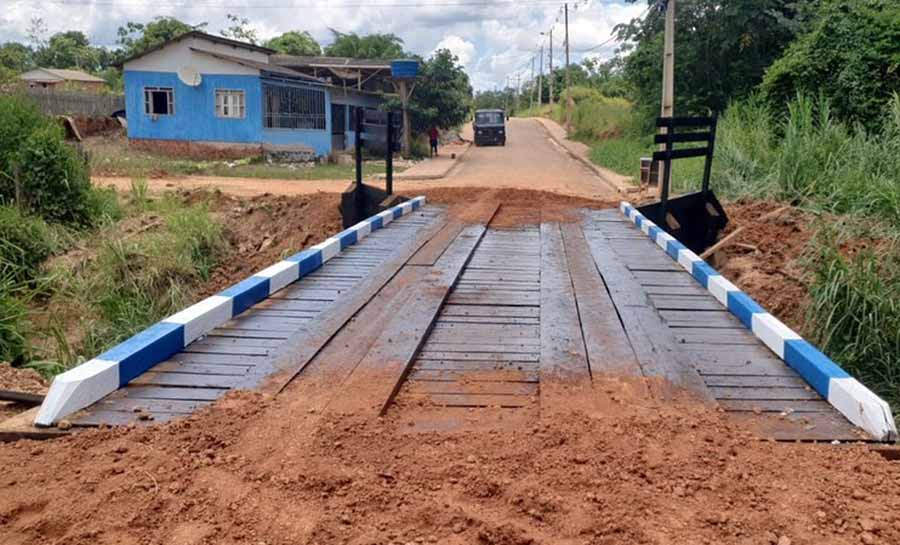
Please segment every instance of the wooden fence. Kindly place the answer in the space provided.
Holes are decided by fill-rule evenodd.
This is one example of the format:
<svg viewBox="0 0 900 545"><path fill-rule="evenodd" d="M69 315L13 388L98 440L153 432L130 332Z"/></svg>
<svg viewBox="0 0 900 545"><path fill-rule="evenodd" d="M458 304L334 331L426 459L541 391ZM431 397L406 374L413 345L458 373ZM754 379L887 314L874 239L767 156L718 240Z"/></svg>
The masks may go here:
<svg viewBox="0 0 900 545"><path fill-rule="evenodd" d="M100 94L82 91L66 90L55 90L36 88L30 88L26 90L26 95L36 101L41 109L45 114L52 115L109 116L114 112L125 108L124 95Z"/></svg>

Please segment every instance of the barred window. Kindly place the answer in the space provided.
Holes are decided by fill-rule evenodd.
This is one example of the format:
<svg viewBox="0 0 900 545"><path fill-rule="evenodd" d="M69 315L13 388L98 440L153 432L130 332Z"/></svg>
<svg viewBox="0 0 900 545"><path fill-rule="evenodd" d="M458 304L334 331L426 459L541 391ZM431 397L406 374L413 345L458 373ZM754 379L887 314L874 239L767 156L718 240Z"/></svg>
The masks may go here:
<svg viewBox="0 0 900 545"><path fill-rule="evenodd" d="M245 118L245 92L241 90L216 89L215 93L216 115L223 118Z"/></svg>
<svg viewBox="0 0 900 545"><path fill-rule="evenodd" d="M264 127L279 129L303 129L326 130L325 92L317 89L270 85L264 84L263 88L264 96Z"/></svg>
<svg viewBox="0 0 900 545"><path fill-rule="evenodd" d="M172 87L144 87L145 114L150 115L174 115L174 92Z"/></svg>

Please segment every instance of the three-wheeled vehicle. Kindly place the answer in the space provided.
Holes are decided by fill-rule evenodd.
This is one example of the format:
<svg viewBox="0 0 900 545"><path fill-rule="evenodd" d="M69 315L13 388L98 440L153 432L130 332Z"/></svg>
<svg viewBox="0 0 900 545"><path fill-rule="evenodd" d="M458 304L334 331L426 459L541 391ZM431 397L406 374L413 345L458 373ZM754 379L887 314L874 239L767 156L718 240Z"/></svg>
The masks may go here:
<svg viewBox="0 0 900 545"><path fill-rule="evenodd" d="M505 112L500 109L486 109L484 110L476 110L473 124L475 145L478 146L489 144L497 144L503 146L506 144Z"/></svg>

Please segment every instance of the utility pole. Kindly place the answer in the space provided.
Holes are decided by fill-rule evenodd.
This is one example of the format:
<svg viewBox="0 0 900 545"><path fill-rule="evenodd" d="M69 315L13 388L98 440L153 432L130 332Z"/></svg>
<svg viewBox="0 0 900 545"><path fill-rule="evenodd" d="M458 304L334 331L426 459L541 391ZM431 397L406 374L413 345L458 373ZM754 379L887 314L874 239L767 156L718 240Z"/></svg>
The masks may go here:
<svg viewBox="0 0 900 545"><path fill-rule="evenodd" d="M531 60L531 76L530 80L532 86L530 94L530 108L533 109L534 107L534 97L535 93L534 82L535 80L534 75L534 71L535 57L533 56Z"/></svg>
<svg viewBox="0 0 900 545"><path fill-rule="evenodd" d="M554 85L553 66L553 28L551 27L549 34L549 83L549 101L552 107L554 103L554 94L553 89Z"/></svg>
<svg viewBox="0 0 900 545"><path fill-rule="evenodd" d="M506 79L506 84L503 91L504 95L504 114L508 114L509 110L509 88L510 90L509 82L510 78L507 74Z"/></svg>
<svg viewBox="0 0 900 545"><path fill-rule="evenodd" d="M539 69L538 82L538 107L540 108L542 105L542 87L543 65L543 54L544 48L541 44L540 57Z"/></svg>
<svg viewBox="0 0 900 545"><path fill-rule="evenodd" d="M566 121L565 123L567 131L570 130L573 104L573 99L571 95L571 84L570 61L570 55L568 13L568 2L565 5L565 55L566 91L567 98L566 101Z"/></svg>
<svg viewBox="0 0 900 545"><path fill-rule="evenodd" d="M514 108L517 113L520 108L520 103L521 85L520 80L521 76L521 72L516 73L516 91L514 104Z"/></svg>
<svg viewBox="0 0 900 545"><path fill-rule="evenodd" d="M675 4L675 0L667 0L666 7L664 47L663 84L661 107L661 117L672 117L674 114L674 60ZM663 169L659 167L658 186L658 191L661 195L663 182ZM659 129L661 134L665 134L666 128ZM659 150L664 150L665 146L661 145Z"/></svg>

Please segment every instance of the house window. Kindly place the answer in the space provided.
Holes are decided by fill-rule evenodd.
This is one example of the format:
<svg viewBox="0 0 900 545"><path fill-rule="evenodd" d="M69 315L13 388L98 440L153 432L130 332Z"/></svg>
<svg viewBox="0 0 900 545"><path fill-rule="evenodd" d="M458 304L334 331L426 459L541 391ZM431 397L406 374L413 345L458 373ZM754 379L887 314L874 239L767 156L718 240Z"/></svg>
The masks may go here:
<svg viewBox="0 0 900 545"><path fill-rule="evenodd" d="M145 114L152 115L174 115L174 92L172 87L144 87Z"/></svg>
<svg viewBox="0 0 900 545"><path fill-rule="evenodd" d="M263 124L264 128L285 129L301 129L326 130L326 124L325 91L316 89L263 84L264 98L264 115Z"/></svg>
<svg viewBox="0 0 900 545"><path fill-rule="evenodd" d="M215 94L216 104L216 113L217 117L228 118L245 118L245 92L241 90L216 90Z"/></svg>

